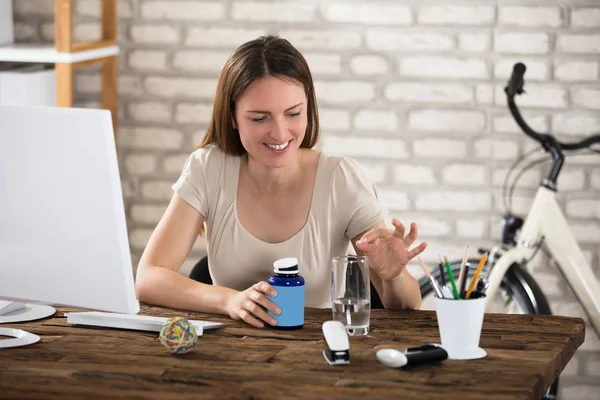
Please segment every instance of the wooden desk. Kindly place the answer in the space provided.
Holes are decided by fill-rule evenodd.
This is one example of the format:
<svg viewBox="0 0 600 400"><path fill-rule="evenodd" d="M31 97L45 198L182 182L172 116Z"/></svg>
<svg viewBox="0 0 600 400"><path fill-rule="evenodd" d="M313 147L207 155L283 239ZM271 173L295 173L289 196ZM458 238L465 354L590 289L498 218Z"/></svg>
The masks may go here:
<svg viewBox="0 0 600 400"><path fill-rule="evenodd" d="M157 334L133 331L70 327L62 313L74 310L62 308L52 318L28 323L2 325L27 330L41 336L41 342L25 347L0 350L0 397L48 399L76 397L99 398L206 399L367 399L539 399L553 380L562 370L584 340L584 322L580 318L490 314L485 316L480 345L489 353L485 359L469 361L446 361L437 365L423 365L411 370L390 369L376 361L375 350L386 347L403 348L431 342L440 342L435 313L430 311L402 311L373 310L369 337L351 338L351 365L330 367L322 357L323 345L321 323L331 318L331 310L306 309L306 326L300 331L281 331L270 329L256 329L220 316L182 312L143 305L141 314L168 316L182 315L190 318L226 322L226 328L205 332L191 352L181 356L172 356L161 346Z"/></svg>

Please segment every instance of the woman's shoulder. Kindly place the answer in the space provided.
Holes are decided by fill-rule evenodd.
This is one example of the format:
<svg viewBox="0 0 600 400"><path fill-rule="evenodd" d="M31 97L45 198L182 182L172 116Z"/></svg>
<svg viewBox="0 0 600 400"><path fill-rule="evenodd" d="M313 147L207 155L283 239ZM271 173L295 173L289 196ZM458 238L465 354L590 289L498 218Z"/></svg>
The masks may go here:
<svg viewBox="0 0 600 400"><path fill-rule="evenodd" d="M360 163L352 157L321 152L320 155L320 159L323 164L329 167L332 175L334 176L337 174L357 174L362 175L362 169Z"/></svg>
<svg viewBox="0 0 600 400"><path fill-rule="evenodd" d="M227 154L221 150L217 144L211 144L199 148L192 152L190 156L194 163L202 167L209 167L212 165L217 165L221 166L224 164L229 164L235 162L240 158L237 156Z"/></svg>

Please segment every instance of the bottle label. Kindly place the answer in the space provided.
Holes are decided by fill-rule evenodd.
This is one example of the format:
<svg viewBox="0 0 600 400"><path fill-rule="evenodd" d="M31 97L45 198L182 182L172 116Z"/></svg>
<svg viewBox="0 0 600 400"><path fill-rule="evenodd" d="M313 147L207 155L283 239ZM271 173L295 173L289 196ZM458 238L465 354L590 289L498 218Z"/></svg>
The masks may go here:
<svg viewBox="0 0 600 400"><path fill-rule="evenodd" d="M277 296L275 297L267 296L269 300L278 306L281 310L281 314L277 316L270 312L267 313L278 320L277 326L289 327L303 325L304 323L304 313L305 295L304 286L286 287L274 286L277 292Z"/></svg>

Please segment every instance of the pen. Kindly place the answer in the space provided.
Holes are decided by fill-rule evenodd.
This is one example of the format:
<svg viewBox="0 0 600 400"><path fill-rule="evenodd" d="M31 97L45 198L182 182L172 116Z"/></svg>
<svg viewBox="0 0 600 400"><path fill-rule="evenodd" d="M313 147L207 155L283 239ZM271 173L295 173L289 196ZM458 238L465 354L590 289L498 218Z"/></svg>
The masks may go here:
<svg viewBox="0 0 600 400"><path fill-rule="evenodd" d="M462 285L464 275L465 267L468 256L468 246L466 246L463 256L461 264L461 266L457 283L459 284L457 285ZM462 286L459 292L459 298L462 298L463 293L462 292Z"/></svg>
<svg viewBox="0 0 600 400"><path fill-rule="evenodd" d="M439 298L444 298L442 291L434 277L433 277L428 269L424 264L422 260L417 255L417 258L425 274L428 278L429 279L432 286L438 297Z"/></svg>
<svg viewBox="0 0 600 400"><path fill-rule="evenodd" d="M474 276L470 284L466 294L465 297L466 299L470 298L470 296L476 285L478 281L479 276L487 260L487 253L485 253L482 257L479 264L477 268Z"/></svg>
<svg viewBox="0 0 600 400"><path fill-rule="evenodd" d="M453 294L455 299L459 299L459 295L454 278L454 276L452 272L451 266L446 256L444 257L445 261L445 264L448 276L449 279L452 287Z"/></svg>
<svg viewBox="0 0 600 400"><path fill-rule="evenodd" d="M440 278L442 286L445 286L446 284L445 274L443 265L441 257L441 255L438 255L439 259L438 265L440 276Z"/></svg>

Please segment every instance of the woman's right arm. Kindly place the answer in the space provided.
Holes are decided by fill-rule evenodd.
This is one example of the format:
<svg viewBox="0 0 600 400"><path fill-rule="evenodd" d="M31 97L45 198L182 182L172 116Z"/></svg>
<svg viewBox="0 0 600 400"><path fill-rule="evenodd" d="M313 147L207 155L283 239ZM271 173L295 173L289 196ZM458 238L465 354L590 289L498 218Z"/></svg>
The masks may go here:
<svg viewBox="0 0 600 400"><path fill-rule="evenodd" d="M136 280L136 293L139 300L144 302L168 307L201 312L225 314L236 320L242 320L256 327L264 327L263 321L275 326L277 321L266 313L267 309L279 316L280 311L277 306L267 299L265 294L276 295L274 288L265 282L260 282L241 292L229 288L204 284L193 280L178 273L178 270L188 255L197 237L204 220L201 214L175 193L164 214L150 238L138 265Z"/></svg>
<svg viewBox="0 0 600 400"><path fill-rule="evenodd" d="M204 220L201 214L175 193L164 214L150 238L139 262L136 278L136 293L140 301L163 306L194 311L227 314L225 302L227 298L238 291L223 287L209 285L198 282L179 274L178 270L188 255L197 237Z"/></svg>

